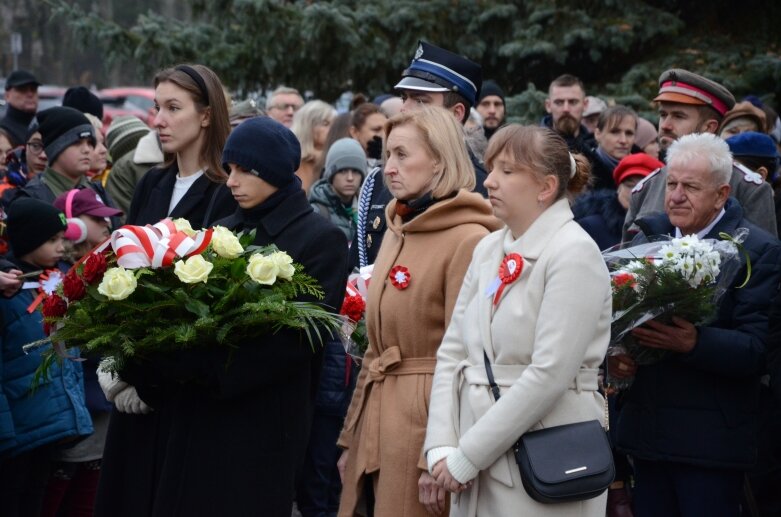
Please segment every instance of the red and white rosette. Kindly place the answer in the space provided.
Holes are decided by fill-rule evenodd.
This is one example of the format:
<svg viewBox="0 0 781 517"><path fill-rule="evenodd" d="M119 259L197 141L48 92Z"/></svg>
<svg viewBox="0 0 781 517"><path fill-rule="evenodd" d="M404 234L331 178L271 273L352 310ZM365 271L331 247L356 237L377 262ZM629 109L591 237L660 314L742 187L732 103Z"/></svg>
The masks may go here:
<svg viewBox="0 0 781 517"><path fill-rule="evenodd" d="M35 310L45 298L52 295L57 289L62 282L64 277L63 273L58 269L49 269L39 275L38 281L25 282L22 287L24 289L38 288L38 294L28 307L27 312L32 314Z"/></svg>
<svg viewBox="0 0 781 517"><path fill-rule="evenodd" d="M411 275L409 271L406 267L399 265L393 267L390 271L389 276L390 281L393 286L400 290L406 289L409 285L411 279Z"/></svg>
<svg viewBox="0 0 781 517"><path fill-rule="evenodd" d="M494 306L498 305L504 290L506 286L518 279L522 272L523 268L523 260L520 254L516 253L512 253L504 257L499 269L498 277L500 282L500 284L494 296L493 303Z"/></svg>
<svg viewBox="0 0 781 517"><path fill-rule="evenodd" d="M178 231L171 219L165 219L153 225L140 226L126 225L113 232L110 239L101 245L96 251L102 253L110 244L117 257L117 264L127 269L135 269L144 267L159 268L171 266L176 258L184 258L202 253L207 247L211 241L213 230L209 229L197 232L193 238L182 231Z"/></svg>

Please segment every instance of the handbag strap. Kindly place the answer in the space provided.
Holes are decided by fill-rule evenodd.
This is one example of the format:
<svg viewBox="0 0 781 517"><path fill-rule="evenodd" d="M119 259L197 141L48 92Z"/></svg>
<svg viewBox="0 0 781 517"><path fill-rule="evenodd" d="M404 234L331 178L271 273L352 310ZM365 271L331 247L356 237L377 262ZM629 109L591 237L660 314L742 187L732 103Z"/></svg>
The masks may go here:
<svg viewBox="0 0 781 517"><path fill-rule="evenodd" d="M484 349L484 360L488 382L494 397L497 402L500 397L500 391L498 386L496 383L487 353L486 353Z"/></svg>
<svg viewBox="0 0 781 517"><path fill-rule="evenodd" d="M484 362L488 381L491 390L496 401L498 401L500 397L500 391L498 385L496 384L489 358L484 349ZM609 410L607 396L605 393L604 398L604 427L607 432L609 429Z"/></svg>

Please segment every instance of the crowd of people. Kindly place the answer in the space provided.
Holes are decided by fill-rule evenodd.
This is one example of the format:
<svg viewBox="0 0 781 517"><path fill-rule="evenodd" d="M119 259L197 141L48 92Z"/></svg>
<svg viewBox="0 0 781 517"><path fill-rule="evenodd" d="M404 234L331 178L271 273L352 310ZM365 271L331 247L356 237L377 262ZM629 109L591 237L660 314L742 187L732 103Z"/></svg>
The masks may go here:
<svg viewBox="0 0 781 517"><path fill-rule="evenodd" d="M68 90L61 106L38 111L37 77L19 69L5 79L7 109L0 123L0 293L0 514L11 516L290 516L494 516L776 516L781 514L781 447L781 241L780 119L773 108L752 95L740 102L722 85L687 69L660 70L657 125L611 100L588 95L582 80L567 73L552 80L539 125L510 124L502 86L483 78L479 63L422 41L393 91L369 101L359 93L346 113L283 84L269 93L263 106L252 100L232 101L216 73L201 64L181 64L156 73L153 128L133 116L119 116L104 127L101 101L80 85ZM367 351L353 357L336 334L310 349L300 329L271 332L258 339L152 355L108 374L93 354L53 363L47 378L32 388L43 350L22 351L51 330L36 307L41 285L69 269L122 225L150 225L168 217L186 219L194 229L220 225L234 231L254 231L254 245L276 244L321 284L327 309L339 312L349 272L371 270L366 305ZM608 354L613 306L610 274L600 251L668 236L724 239L742 232L740 272L722 296L713 322L700 326L679 317L648 321L631 332L640 345L671 352L663 361L639 365L629 354ZM546 505L527 492L512 447L524 433L592 420L608 428L616 479L597 497ZM620 392L605 383L607 374L634 382Z"/></svg>

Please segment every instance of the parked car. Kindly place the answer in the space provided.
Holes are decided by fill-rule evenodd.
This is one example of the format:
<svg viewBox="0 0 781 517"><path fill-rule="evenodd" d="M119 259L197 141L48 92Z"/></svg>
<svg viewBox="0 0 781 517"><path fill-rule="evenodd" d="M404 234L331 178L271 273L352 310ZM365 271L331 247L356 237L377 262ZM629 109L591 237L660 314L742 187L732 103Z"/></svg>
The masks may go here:
<svg viewBox="0 0 781 517"><path fill-rule="evenodd" d="M103 103L104 109L104 115L103 119L104 127L108 127L113 119L118 116L127 115L135 115L151 127L155 116L154 109L154 99L155 91L153 88L135 87L119 87L100 90L97 94Z"/></svg>
<svg viewBox="0 0 781 517"><path fill-rule="evenodd" d="M38 107L39 112L49 108L62 105L63 97L68 88L52 85L40 85L38 89L39 102Z"/></svg>

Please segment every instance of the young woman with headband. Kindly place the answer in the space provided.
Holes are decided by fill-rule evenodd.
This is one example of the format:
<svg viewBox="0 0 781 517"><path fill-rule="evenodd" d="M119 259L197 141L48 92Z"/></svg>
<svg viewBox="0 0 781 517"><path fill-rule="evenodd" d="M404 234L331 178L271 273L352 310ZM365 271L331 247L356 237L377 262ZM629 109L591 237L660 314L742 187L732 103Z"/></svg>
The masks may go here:
<svg viewBox="0 0 781 517"><path fill-rule="evenodd" d="M153 224L165 218L184 218L196 229L207 227L210 223L233 213L237 205L225 183L227 178L221 162L222 151L230 131L228 108L221 82L213 71L202 65L180 65L160 71L154 79L156 112L154 125L159 134L166 161L161 167L155 167L145 174L136 188L126 222L133 225ZM156 476L163 458L170 426L166 405L170 402L173 388L164 389L150 385L145 378L145 366L129 365L120 374L120 378L101 373L101 384L109 399L115 402L108 432L95 514L115 517L151 515L156 496Z"/></svg>

